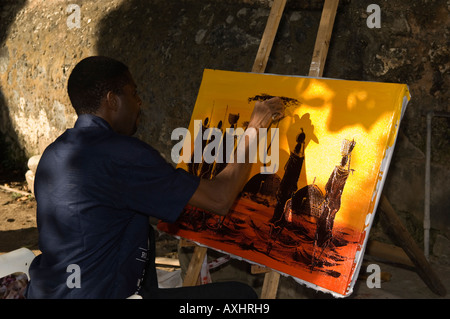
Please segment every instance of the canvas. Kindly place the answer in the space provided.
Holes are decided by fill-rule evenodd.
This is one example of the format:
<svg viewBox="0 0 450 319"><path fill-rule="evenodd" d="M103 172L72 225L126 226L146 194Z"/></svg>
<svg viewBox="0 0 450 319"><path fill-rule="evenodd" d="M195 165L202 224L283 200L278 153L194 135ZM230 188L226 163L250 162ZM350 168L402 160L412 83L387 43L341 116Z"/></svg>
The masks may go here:
<svg viewBox="0 0 450 319"><path fill-rule="evenodd" d="M259 136L259 146L253 157L252 171L244 188L227 216L221 217L188 205L175 224L159 223L158 228L168 233L187 239L252 263L262 265L289 276L309 287L338 296L348 296L352 291L362 260L365 246L388 169L402 116L410 97L407 85L278 75L205 70L188 131L178 139L172 153L179 166L202 178L211 178L220 173L237 152L242 134L249 120L255 101L277 96L281 97L285 105L286 116Z"/></svg>

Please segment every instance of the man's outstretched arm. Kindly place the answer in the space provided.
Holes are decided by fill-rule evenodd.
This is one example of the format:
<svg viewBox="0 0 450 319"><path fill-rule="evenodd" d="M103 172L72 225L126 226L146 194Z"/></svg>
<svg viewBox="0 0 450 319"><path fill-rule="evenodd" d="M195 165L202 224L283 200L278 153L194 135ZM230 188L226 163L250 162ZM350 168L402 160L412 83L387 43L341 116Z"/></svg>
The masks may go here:
<svg viewBox="0 0 450 319"><path fill-rule="evenodd" d="M238 164L235 160L233 163L229 163L224 170L210 180L206 179L201 179L199 186L191 198L189 204L219 215L226 215L233 204L242 188L244 187L251 169L252 164L247 162ZM250 143L257 143L259 128L268 128L272 122L281 119L284 115L284 106L280 98L276 97L262 102L257 101L252 113L247 130L253 130L247 134L248 138L245 142L245 152L248 153Z"/></svg>

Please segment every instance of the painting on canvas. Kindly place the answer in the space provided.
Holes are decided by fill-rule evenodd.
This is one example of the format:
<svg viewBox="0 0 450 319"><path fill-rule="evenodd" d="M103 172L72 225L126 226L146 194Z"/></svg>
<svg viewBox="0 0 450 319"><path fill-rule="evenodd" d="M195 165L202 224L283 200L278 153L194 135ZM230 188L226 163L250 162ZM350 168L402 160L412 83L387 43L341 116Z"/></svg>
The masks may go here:
<svg viewBox="0 0 450 319"><path fill-rule="evenodd" d="M250 262L268 267L313 288L340 296L346 296L351 293L362 259L365 246L392 155L402 115L410 98L407 85L304 77L205 70L189 127L173 151L173 159L179 162L178 166L202 178L212 178L221 172L231 160L239 160L238 151L255 102L275 96L280 97L285 105L285 117L259 136L259 143L252 159L252 170L247 182L228 215L222 217L188 205L175 224L159 223L158 228L164 231Z"/></svg>

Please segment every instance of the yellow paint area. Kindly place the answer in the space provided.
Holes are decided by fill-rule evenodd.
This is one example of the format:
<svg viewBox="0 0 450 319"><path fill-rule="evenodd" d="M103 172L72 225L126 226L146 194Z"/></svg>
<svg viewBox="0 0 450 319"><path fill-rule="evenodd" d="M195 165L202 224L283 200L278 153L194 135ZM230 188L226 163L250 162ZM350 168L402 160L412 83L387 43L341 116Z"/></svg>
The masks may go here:
<svg viewBox="0 0 450 319"><path fill-rule="evenodd" d="M366 217L373 205L373 195L380 177L380 166L388 148L392 146L395 140L401 114L403 99L410 98L407 86L400 84L378 83L264 74L244 73L213 70L205 70L203 79L193 113L189 129L192 135L194 120L203 120L208 116L211 127L215 127L221 121L224 129L229 127L228 118L229 113L241 115L236 126L243 127L249 119L255 102L249 102L249 98L262 94L285 97L298 100L298 105L291 105L286 108L286 116L277 126L280 132L279 149L280 166L277 173L282 179L284 172L284 166L291 151L295 147L297 135L303 130L306 136L305 158L298 184L298 189L314 182L324 193L326 184L333 170L342 161L341 144L346 139L355 141L356 145L351 155L351 171L343 191L340 209L336 216L335 221L350 227L363 230ZM259 173L260 164L254 164L252 175Z"/></svg>

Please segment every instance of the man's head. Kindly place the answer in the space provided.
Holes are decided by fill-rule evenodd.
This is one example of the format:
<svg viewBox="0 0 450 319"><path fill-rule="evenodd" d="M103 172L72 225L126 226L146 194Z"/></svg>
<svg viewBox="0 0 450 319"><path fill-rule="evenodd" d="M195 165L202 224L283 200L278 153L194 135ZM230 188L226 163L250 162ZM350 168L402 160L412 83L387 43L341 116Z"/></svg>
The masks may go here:
<svg viewBox="0 0 450 319"><path fill-rule="evenodd" d="M137 122L140 112L140 107L142 102L137 94L136 85L126 65L121 62L108 57L98 56L92 56L84 59L77 64L70 75L68 82L68 93L73 107L78 115L85 114L93 114L101 117L107 121L116 132L127 135L133 135L137 128Z"/></svg>

